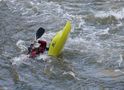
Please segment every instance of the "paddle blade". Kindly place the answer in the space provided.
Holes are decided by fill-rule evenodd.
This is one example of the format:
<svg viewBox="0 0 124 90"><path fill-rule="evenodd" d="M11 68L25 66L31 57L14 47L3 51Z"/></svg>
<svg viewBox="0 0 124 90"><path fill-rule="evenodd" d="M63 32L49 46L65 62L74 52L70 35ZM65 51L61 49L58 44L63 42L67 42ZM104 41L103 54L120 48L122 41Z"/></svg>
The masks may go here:
<svg viewBox="0 0 124 90"><path fill-rule="evenodd" d="M45 28L44 30L41 26L37 31L36 34L36 40L40 38L44 33L45 32Z"/></svg>

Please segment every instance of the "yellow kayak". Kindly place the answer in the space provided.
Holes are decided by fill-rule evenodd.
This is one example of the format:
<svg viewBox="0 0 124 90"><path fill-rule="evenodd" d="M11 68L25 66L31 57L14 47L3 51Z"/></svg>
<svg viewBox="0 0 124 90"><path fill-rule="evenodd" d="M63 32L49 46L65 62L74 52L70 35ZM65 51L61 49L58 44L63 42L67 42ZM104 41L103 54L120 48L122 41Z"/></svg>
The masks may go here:
<svg viewBox="0 0 124 90"><path fill-rule="evenodd" d="M57 56L61 53L66 41L71 30L71 22L69 21L67 21L65 27L64 26L63 30L61 30L58 32L56 34L53 38L50 44L49 51L48 50L48 55L53 56Z"/></svg>

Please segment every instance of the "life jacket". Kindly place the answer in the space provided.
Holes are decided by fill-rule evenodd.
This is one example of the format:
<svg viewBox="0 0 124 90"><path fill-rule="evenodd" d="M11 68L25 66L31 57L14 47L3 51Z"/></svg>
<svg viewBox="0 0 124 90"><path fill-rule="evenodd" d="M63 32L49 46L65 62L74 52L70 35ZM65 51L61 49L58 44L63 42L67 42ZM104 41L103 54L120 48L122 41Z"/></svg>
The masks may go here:
<svg viewBox="0 0 124 90"><path fill-rule="evenodd" d="M40 40L37 42L40 44L39 49L39 53L44 53L45 49L46 49L46 45L47 45L46 41Z"/></svg>
<svg viewBox="0 0 124 90"><path fill-rule="evenodd" d="M30 52L31 51L29 54L31 55L29 56L33 58L36 57L38 54L43 53L44 53L46 48L47 43L45 42L47 41L39 40L38 43L40 44L38 48L34 48L32 45Z"/></svg>

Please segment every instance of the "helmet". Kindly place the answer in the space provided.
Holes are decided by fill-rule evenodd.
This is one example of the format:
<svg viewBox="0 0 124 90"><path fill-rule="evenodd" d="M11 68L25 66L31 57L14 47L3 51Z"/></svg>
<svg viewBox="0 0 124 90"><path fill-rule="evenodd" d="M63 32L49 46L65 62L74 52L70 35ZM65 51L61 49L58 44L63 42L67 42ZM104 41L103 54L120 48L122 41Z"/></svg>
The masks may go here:
<svg viewBox="0 0 124 90"><path fill-rule="evenodd" d="M34 46L34 48L37 48L41 45L39 43L35 43Z"/></svg>

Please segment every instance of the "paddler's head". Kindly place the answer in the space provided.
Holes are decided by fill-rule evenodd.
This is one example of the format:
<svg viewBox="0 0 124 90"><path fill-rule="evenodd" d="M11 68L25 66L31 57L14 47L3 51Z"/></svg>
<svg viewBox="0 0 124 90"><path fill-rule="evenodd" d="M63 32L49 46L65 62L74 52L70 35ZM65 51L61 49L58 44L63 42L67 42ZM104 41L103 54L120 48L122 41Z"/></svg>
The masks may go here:
<svg viewBox="0 0 124 90"><path fill-rule="evenodd" d="M36 42L35 44L34 42L34 48L39 48L40 44Z"/></svg>

